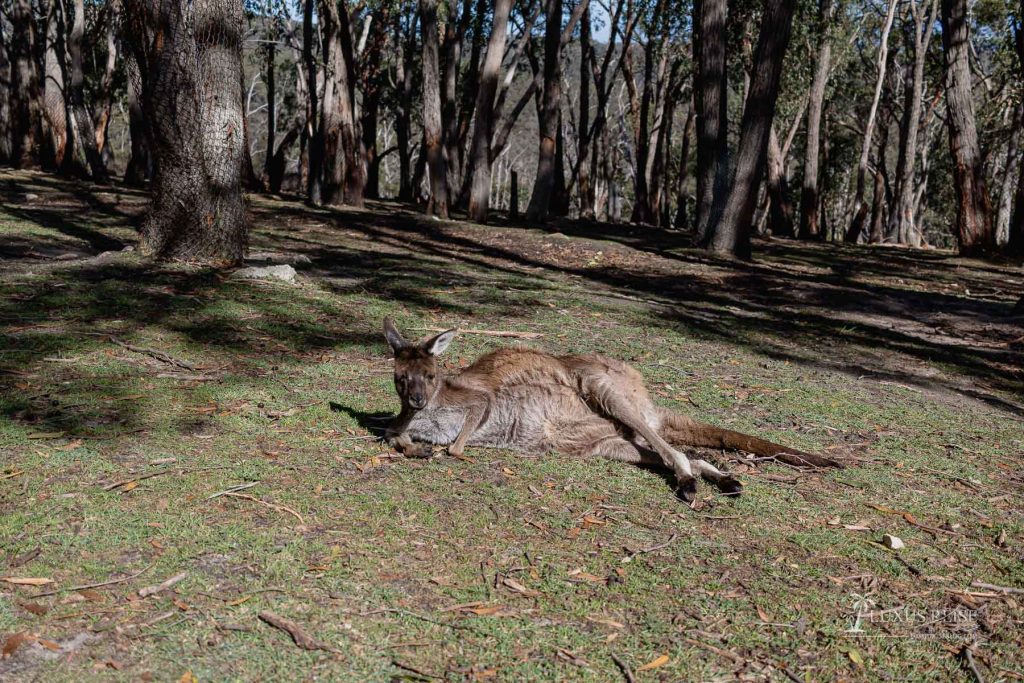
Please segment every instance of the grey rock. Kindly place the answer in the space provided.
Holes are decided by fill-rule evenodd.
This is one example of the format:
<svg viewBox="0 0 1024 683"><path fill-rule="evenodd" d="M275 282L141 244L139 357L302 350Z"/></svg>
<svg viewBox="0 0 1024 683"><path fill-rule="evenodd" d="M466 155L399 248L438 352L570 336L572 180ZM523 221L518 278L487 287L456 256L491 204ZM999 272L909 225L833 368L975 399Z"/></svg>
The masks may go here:
<svg viewBox="0 0 1024 683"><path fill-rule="evenodd" d="M274 279L289 283L295 283L297 272L291 265L284 264L285 265L256 266L243 268L236 271L232 274L232 278L237 279Z"/></svg>

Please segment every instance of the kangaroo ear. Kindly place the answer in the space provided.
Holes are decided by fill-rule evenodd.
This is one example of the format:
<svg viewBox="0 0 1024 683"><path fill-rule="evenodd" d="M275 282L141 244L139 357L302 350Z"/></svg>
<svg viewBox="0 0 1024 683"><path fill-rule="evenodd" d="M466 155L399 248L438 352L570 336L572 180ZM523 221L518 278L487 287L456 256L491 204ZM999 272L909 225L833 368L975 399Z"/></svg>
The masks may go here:
<svg viewBox="0 0 1024 683"><path fill-rule="evenodd" d="M408 346L408 344L396 327L390 317L385 317L383 324L384 335L393 352L397 354L402 349Z"/></svg>
<svg viewBox="0 0 1024 683"><path fill-rule="evenodd" d="M423 343L422 348L428 352L431 356L437 356L444 352L453 340L458 332L455 328L441 333L434 337Z"/></svg>

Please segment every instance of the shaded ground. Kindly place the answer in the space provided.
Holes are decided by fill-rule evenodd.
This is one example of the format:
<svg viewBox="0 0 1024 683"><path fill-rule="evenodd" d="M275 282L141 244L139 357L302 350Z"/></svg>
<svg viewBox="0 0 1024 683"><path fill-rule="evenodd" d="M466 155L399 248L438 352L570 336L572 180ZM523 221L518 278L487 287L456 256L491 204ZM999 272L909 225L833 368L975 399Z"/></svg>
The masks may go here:
<svg viewBox="0 0 1024 683"><path fill-rule="evenodd" d="M304 255L312 261L296 286L243 282L193 268L151 266L127 251L144 198L118 187L99 191L46 176L0 172L0 384L0 578L47 578L54 583L34 588L0 581L0 640L12 653L0 663L0 679L178 679L190 671L199 681L345 677L351 680L624 680L613 654L641 680L966 678L964 645L986 679L1021 679L1022 495L1024 329L1008 314L1024 289L1019 268L961 260L944 253L779 243L759 244L755 265L712 260L671 233L566 224L557 235L513 226L487 227L430 221L392 204L363 211L312 210L298 203L255 199L253 249ZM528 344L552 351L602 351L636 363L663 404L723 424L843 458L852 466L841 472L804 472L717 455L747 482L747 496L727 501L704 487L696 511L680 505L660 474L615 464L471 449L465 459L402 460L375 441L371 433L396 406L379 321L387 313L404 328L449 326L538 332ZM300 625L328 650L304 650L256 616L267 609ZM450 351L449 366L460 366L502 340L463 334ZM144 599L136 591L184 572L184 580ZM899 535L908 547L896 553L876 543L884 532Z"/></svg>

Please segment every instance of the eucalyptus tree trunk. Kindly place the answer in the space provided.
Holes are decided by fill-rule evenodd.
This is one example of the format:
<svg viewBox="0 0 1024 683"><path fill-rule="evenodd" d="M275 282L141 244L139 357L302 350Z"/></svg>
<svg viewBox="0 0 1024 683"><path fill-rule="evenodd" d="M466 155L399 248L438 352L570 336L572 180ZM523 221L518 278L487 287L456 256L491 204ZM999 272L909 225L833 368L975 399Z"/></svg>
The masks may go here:
<svg viewBox="0 0 1024 683"><path fill-rule="evenodd" d="M918 247L921 243L921 234L914 215L915 177L924 81L924 69L938 8L938 0L932 0L926 17L916 0L910 0L910 10L912 21L911 32L907 39L909 51L913 56L913 61L907 68L909 78L905 79L903 117L900 128L900 142L896 173L896 182L888 230L889 237L899 243Z"/></svg>
<svg viewBox="0 0 1024 683"><path fill-rule="evenodd" d="M447 168L442 134L439 49L437 10L437 0L419 0L421 30L422 34L423 108L423 141L425 157L429 173L430 194L428 199L427 212L442 218L448 218Z"/></svg>
<svg viewBox="0 0 1024 683"><path fill-rule="evenodd" d="M696 233L701 240L707 239L716 205L720 207L727 189L729 174L728 120L726 52L727 0L694 0L694 13L695 93L696 129Z"/></svg>
<svg viewBox="0 0 1024 683"><path fill-rule="evenodd" d="M580 74L577 152L577 171L576 178L580 217L588 220L593 218L592 189L588 163L590 152L590 92L592 63L595 59L591 35L591 16L589 2L580 20Z"/></svg>
<svg viewBox="0 0 1024 683"><path fill-rule="evenodd" d="M268 34L264 47L265 67L265 80L267 107L267 126L266 130L264 163L262 175L264 184L269 186L276 147L277 120L276 103L276 42L277 38L276 31L276 22L271 21L274 27L274 32Z"/></svg>
<svg viewBox="0 0 1024 683"><path fill-rule="evenodd" d="M319 5L319 16L323 38L323 58L326 68L323 99L321 103L321 124L323 139L324 171L322 202L329 205L345 204L363 207L366 178L365 156L362 152L355 111L354 66L347 9L341 8L336 0L322 0Z"/></svg>
<svg viewBox="0 0 1024 683"><path fill-rule="evenodd" d="M415 14L410 20L411 24L407 34L403 34L400 21L396 19L394 36L395 47L397 54L395 60L395 79L399 93L395 116L395 123L397 143L397 152L399 156L399 200L408 201L413 200L412 166L412 149L411 140L412 118L411 114L413 91L413 55L415 50L416 20Z"/></svg>
<svg viewBox="0 0 1024 683"><path fill-rule="evenodd" d="M67 32L62 3L50 2L47 9L45 40L43 51L42 113L46 139L49 143L40 159L44 166L51 165L63 173L72 174L76 172L75 142L74 127L70 125L71 115L67 91L68 77L66 36Z"/></svg>
<svg viewBox="0 0 1024 683"><path fill-rule="evenodd" d="M7 33L4 21L0 20L0 164L10 164L12 150L11 143L11 66L9 50L10 37Z"/></svg>
<svg viewBox="0 0 1024 683"><path fill-rule="evenodd" d="M815 61L815 69L808 100L806 137L803 180L800 202L800 221L799 236L803 239L815 239L823 237L819 222L821 207L821 200L819 194L819 164L822 114L826 90L831 64L831 50L830 29L833 11L832 0L819 0L818 9L818 38L820 42Z"/></svg>
<svg viewBox="0 0 1024 683"><path fill-rule="evenodd" d="M135 56L130 50L125 59L127 82L127 100L129 120L129 131L131 150L123 181L130 186L140 187L153 176L153 162L146 130L145 119L142 105L141 76Z"/></svg>
<svg viewBox="0 0 1024 683"><path fill-rule="evenodd" d="M771 126L774 119L783 63L789 41L796 0L766 0L761 29L754 55L750 88L744 109L734 171L721 217L710 225L708 245L713 252L749 258L752 222L757 203L758 187L764 173Z"/></svg>
<svg viewBox="0 0 1024 683"><path fill-rule="evenodd" d="M93 117L96 145L105 166L109 166L113 159L113 151L109 141L108 131L113 103L114 80L119 59L119 45L117 30L120 21L119 16L121 5L120 0L116 0L109 3L106 17L107 27L107 57L97 96L98 105L95 110Z"/></svg>
<svg viewBox="0 0 1024 683"><path fill-rule="evenodd" d="M990 250L994 246L991 203L985 177L984 162L978 140L972 92L972 77L970 67L969 21L967 0L942 0L942 33L946 64L947 89L946 94L949 140L953 164L954 185L957 204L956 236L961 254L970 255Z"/></svg>
<svg viewBox="0 0 1024 683"><path fill-rule="evenodd" d="M1013 214L1010 225L1008 241L1006 249L1007 253L1016 256L1024 255L1024 161L1021 161L1014 200ZM1024 0L1020 0L1017 17L1014 26L1014 42L1018 60L1019 77L1024 83ZM1024 110L1020 119L1024 124ZM1024 304L1024 297L1020 300Z"/></svg>
<svg viewBox="0 0 1024 683"><path fill-rule="evenodd" d="M539 138L538 161L534 185L527 211L527 219L533 222L544 222L547 218L555 187L556 153L561 92L560 82L561 78L559 61L561 45L562 0L545 0L545 13L544 62L543 66L544 88L539 120Z"/></svg>
<svg viewBox="0 0 1024 683"><path fill-rule="evenodd" d="M862 236L869 209L864 200L865 192L865 183L878 108L887 73L888 57L888 42L894 18L898 0L889 0L888 10L882 27L878 57L878 66L873 99L869 110L856 173L856 187L853 205L853 215L848 229L843 240L855 244Z"/></svg>
<svg viewBox="0 0 1024 683"><path fill-rule="evenodd" d="M31 0L11 0L9 11L12 30L9 52L11 64L11 160L14 166L20 168L36 167L40 164L42 136L41 102L41 84L36 58L36 33Z"/></svg>
<svg viewBox="0 0 1024 683"><path fill-rule="evenodd" d="M681 230L686 230L690 228L690 219L687 211L689 176L689 163L691 144L695 121L695 114L692 97L691 97L687 107L677 177L677 209L674 221L674 228Z"/></svg>
<svg viewBox="0 0 1024 683"><path fill-rule="evenodd" d="M307 109L307 124L309 140L308 146L307 193L307 201L314 206L321 206L323 199L324 145L324 126L319 117L320 112L317 77L318 66L314 50L316 39L317 27L314 21L316 0L304 0L303 9L303 47L302 54L307 81L308 104Z"/></svg>
<svg viewBox="0 0 1024 683"><path fill-rule="evenodd" d="M1018 174L1020 164L1019 145L1024 123L1024 105L1018 102L1010 118L1011 129L1009 141L1005 152L1001 180L999 190L999 199L995 225L995 245L1000 248L1005 248L1009 240L1014 191L1014 180Z"/></svg>
<svg viewBox="0 0 1024 683"><path fill-rule="evenodd" d="M489 207L491 184L491 141L494 134L495 118L495 103L502 60L504 56L508 18L514 0L495 0L492 27L479 79L475 109L476 113L469 160L471 184L468 213L471 220L486 223Z"/></svg>
<svg viewBox="0 0 1024 683"><path fill-rule="evenodd" d="M243 98L240 90L243 23L242 5L232 0L127 0L125 7L129 38L139 66L142 85L142 101L155 162L152 203L141 231L141 252L153 257L223 265L239 262L246 246L247 218L241 187L245 154ZM162 39L152 43L145 38L150 31Z"/></svg>
<svg viewBox="0 0 1024 683"><path fill-rule="evenodd" d="M773 236L790 238L794 236L794 209L789 197L789 191L785 168L786 162L784 153L773 125L770 129L767 157L766 190L768 197L769 209L768 224Z"/></svg>
<svg viewBox="0 0 1024 683"><path fill-rule="evenodd" d="M97 139L92 118L85 104L84 87L84 75L82 63L82 46L85 30L85 21L84 0L73 0L74 17L67 43L67 50L70 66L68 89L70 98L70 125L75 132L75 140L82 148L94 181L105 183L108 179L108 175L97 145Z"/></svg>

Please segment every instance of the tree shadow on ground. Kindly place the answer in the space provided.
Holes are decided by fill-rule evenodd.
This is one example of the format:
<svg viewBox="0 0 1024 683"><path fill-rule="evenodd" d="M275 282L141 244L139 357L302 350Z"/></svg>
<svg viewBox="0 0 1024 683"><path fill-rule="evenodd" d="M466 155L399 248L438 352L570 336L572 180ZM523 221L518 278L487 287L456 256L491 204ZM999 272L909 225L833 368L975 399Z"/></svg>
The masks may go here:
<svg viewBox="0 0 1024 683"><path fill-rule="evenodd" d="M32 230L9 229L2 252L10 275L32 271L46 279L5 278L0 309L0 382L9 389L46 359L72 359L111 348L110 335L129 342L142 330L189 350L199 372L214 372L218 363L231 362L236 376L265 376L274 358L297 358L333 350L359 354L380 348L378 314L368 306L373 302L431 312L443 318L527 320L555 289L599 302L624 302L646 311L649 325L686 331L777 359L858 377L868 376L950 395L980 399L1008 413L1021 415L1021 406L997 392L1023 393L1021 329L1006 318L1022 287L997 266L968 263L931 253L843 248L828 252L824 245L759 244L759 262L741 263L712 258L681 243L660 246L632 230L629 239L647 243L639 246L565 238L522 228L498 228L432 221L399 205L379 204L373 210L313 209L296 203L255 198L253 250L272 249L310 258L314 284L295 288L237 282L216 271L148 263L129 253L56 260L61 248L90 254L129 242L128 224L143 211L145 196L123 191L116 202L96 201L84 186L33 174L32 187L51 188L56 198L25 207L5 205L4 212ZM82 416L52 401L60 389L52 385L44 392L7 403L7 417L30 415L37 427L87 435L95 431ZM887 277L912 270L923 281L929 269L960 285L1006 280L1003 295L979 298L861 278L864 272ZM123 430L139 428L152 406L129 402L112 407L108 422ZM17 176L0 182L5 197L25 196L25 182ZM102 391L115 394L123 378L109 372ZM587 238L612 234L599 230Z"/></svg>

